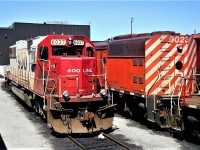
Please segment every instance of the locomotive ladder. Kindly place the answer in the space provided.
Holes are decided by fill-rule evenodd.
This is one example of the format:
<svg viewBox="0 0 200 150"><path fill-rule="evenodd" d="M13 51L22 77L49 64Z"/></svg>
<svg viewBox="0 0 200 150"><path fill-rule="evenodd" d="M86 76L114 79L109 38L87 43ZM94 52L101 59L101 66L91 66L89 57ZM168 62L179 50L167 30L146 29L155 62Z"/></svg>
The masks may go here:
<svg viewBox="0 0 200 150"><path fill-rule="evenodd" d="M182 79L180 72L175 71L174 73L172 72L171 71L172 66L169 65L165 66L164 63L168 62L166 61L171 61L171 52L170 45L171 47L170 39L167 41L163 41L160 43L167 43L160 49L161 53L162 54L160 55L165 57L161 57L160 68L160 75L162 82L159 88L165 88L166 90L165 95L170 95L170 99L169 99L171 104L170 107L170 114L172 115L173 102L173 98L174 98L176 93L176 96L178 92L178 95L177 100L178 100L177 104L179 116L180 114L180 101L181 93L183 89L183 84L181 84L181 77ZM180 59L181 55L182 54L177 54L179 55L175 56L175 62ZM176 80L175 84L171 83L171 80L175 78ZM166 73L171 74L164 77L165 74L168 74ZM176 90L179 89L178 91ZM175 75L172 75L173 74Z"/></svg>
<svg viewBox="0 0 200 150"><path fill-rule="evenodd" d="M167 41L165 38L165 40L161 39L161 44L165 44L160 48L160 63L159 61L160 66L160 70L159 75L161 81L162 79L162 81L158 89L157 88L157 92L159 89L165 89L168 95L169 94L172 92L170 91L171 87L170 82L171 76L165 77L164 76L171 70L172 66L168 65L165 65L165 63L167 63L171 61L171 55L170 48L171 44L168 39Z"/></svg>
<svg viewBox="0 0 200 150"><path fill-rule="evenodd" d="M47 95L47 86L49 79L50 65L51 67L50 62L49 60L40 59L41 62L42 60L42 81L44 89L43 100L43 105L46 106L47 105L46 102L45 98ZM44 68L45 66L45 62L49 63L48 64L48 69L46 77L45 76Z"/></svg>

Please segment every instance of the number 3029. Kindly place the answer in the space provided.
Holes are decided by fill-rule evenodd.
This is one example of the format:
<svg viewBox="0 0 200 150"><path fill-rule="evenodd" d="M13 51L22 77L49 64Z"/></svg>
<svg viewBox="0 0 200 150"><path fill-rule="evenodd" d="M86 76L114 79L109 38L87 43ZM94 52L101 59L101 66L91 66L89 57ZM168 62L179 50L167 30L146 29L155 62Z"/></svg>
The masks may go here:
<svg viewBox="0 0 200 150"><path fill-rule="evenodd" d="M172 36L169 38L170 40L169 39L170 43L174 43L172 42L179 43L188 43L188 36Z"/></svg>

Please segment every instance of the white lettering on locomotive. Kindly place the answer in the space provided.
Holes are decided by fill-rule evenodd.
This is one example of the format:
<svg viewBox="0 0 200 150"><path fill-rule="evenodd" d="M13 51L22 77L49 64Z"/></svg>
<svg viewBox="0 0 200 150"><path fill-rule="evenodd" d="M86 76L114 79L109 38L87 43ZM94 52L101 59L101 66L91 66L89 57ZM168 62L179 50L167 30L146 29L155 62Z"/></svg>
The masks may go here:
<svg viewBox="0 0 200 150"><path fill-rule="evenodd" d="M87 69L83 69L83 72L92 72L92 68L85 68Z"/></svg>
<svg viewBox="0 0 200 150"><path fill-rule="evenodd" d="M188 37L186 36L174 36L176 37L172 36L170 38L170 43L174 43L173 42L182 44L183 43L188 43Z"/></svg>
<svg viewBox="0 0 200 150"><path fill-rule="evenodd" d="M82 70L79 69L67 69L67 72L70 73L78 73ZM83 68L83 72L92 72L92 68L85 68L84 70Z"/></svg>
<svg viewBox="0 0 200 150"><path fill-rule="evenodd" d="M66 45L66 40L64 39L52 39L51 41L51 45Z"/></svg>
<svg viewBox="0 0 200 150"><path fill-rule="evenodd" d="M70 73L79 73L80 71L80 69L68 69L67 72Z"/></svg>
<svg viewBox="0 0 200 150"><path fill-rule="evenodd" d="M73 44L76 45L84 45L84 41L82 40L73 40Z"/></svg>

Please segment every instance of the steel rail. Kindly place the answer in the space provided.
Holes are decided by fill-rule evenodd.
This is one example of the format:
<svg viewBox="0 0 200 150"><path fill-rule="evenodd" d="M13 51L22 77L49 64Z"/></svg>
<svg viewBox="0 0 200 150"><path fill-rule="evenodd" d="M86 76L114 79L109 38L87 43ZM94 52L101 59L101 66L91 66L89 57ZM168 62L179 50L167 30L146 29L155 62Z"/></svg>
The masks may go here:
<svg viewBox="0 0 200 150"><path fill-rule="evenodd" d="M78 145L78 146L84 150L86 150L88 149L76 140L70 136L68 136L68 138Z"/></svg>
<svg viewBox="0 0 200 150"><path fill-rule="evenodd" d="M103 135L114 142L128 150L132 150L132 149L125 145L119 142L113 138L106 134L103 134Z"/></svg>

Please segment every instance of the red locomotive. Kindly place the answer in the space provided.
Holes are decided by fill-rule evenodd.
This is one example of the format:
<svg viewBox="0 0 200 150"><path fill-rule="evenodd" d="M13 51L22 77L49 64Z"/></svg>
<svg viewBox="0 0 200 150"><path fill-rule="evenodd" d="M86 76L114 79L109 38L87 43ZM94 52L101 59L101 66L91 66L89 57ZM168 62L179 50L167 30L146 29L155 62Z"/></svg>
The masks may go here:
<svg viewBox="0 0 200 150"><path fill-rule="evenodd" d="M194 83L192 86L187 79L193 76L196 72L196 59L197 55L196 50L196 43L192 36L178 34L174 32L152 32L154 33L142 34L138 34L119 36L114 37L113 39L106 44L106 42L99 43L95 43L97 53L101 53L101 51L107 51L107 57L105 57L107 68L107 73L108 87L112 92L112 97L117 104L117 109L121 111L127 110L131 115L140 114L140 118L145 116L149 121L155 122L164 128L173 128L179 130L183 129L182 109L183 99L183 92L186 96L191 93L191 87L193 92Z"/></svg>
<svg viewBox="0 0 200 150"><path fill-rule="evenodd" d="M97 74L97 58L94 56L95 52L95 47L85 36L71 35L49 35L47 36L41 36L28 40L17 41L15 45L11 46L9 52L10 60L10 64L6 69L6 80L12 91L24 101L28 105L33 108L43 116L47 118L47 122L51 125L56 132L61 133L85 133L103 130L111 128L114 114L114 106L110 99L110 98L106 84L106 80L100 88L97 88L97 77L106 78L106 74Z"/></svg>

